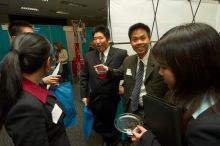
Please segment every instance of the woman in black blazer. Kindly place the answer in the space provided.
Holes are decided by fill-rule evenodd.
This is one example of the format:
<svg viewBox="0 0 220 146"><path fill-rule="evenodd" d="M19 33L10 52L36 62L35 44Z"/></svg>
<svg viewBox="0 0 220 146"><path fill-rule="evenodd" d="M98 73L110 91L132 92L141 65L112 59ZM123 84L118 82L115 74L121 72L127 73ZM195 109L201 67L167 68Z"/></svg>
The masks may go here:
<svg viewBox="0 0 220 146"><path fill-rule="evenodd" d="M63 122L64 112L63 107L59 104L54 96L44 88L39 85L40 81L50 69L51 61L52 48L49 42L43 37L37 34L31 33L26 33L17 36L13 41L11 50L4 58L2 63L0 81L0 126L4 124L8 133L13 140L15 146L70 146Z"/></svg>
<svg viewBox="0 0 220 146"><path fill-rule="evenodd" d="M160 64L160 73L164 78L165 82L173 92L173 95L170 100L185 111L182 118L182 123L183 145L186 146L216 146L220 144L220 61L219 57L220 53L220 37L217 31L207 24L196 23L195 23L178 26L168 31L156 44L153 49L154 54ZM159 146L160 144L156 137L152 132L148 131L139 125L133 132L134 135L133 140L139 139L143 146Z"/></svg>

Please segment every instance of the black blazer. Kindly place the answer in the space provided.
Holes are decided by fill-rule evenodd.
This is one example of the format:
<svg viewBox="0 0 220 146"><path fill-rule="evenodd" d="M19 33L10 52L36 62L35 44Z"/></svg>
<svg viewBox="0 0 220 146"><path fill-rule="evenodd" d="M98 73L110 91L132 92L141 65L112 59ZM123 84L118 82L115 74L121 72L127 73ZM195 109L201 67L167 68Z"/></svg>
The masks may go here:
<svg viewBox="0 0 220 146"><path fill-rule="evenodd" d="M52 120L52 115L51 113L54 107L55 103L60 107L61 107L57 101L51 97L47 98L46 104L43 103L35 97L29 93L23 90L21 96L16 103L10 110L6 118L5 125L7 131L10 136L13 140L15 146L70 146L68 138L66 134L65 128L63 124L63 120L64 114L63 112L60 119L59 117L58 123L54 124Z"/></svg>
<svg viewBox="0 0 220 146"><path fill-rule="evenodd" d="M220 104L218 103L216 103L214 109L215 110L214 112L212 107L211 107L206 110L202 113L195 119L193 118L189 121L186 132L184 140L184 146L220 146Z"/></svg>
<svg viewBox="0 0 220 146"><path fill-rule="evenodd" d="M102 80L100 79L95 71L94 66L101 63L100 61L99 52L96 50L88 53L84 59L85 60L85 64L84 68L81 72L80 77L80 90L81 96L82 98L86 97L89 98L90 102L91 103L98 98L105 98L103 102L107 102L106 104L111 107L111 103L115 101L119 100L118 87L119 83L119 79L112 79L106 78ZM118 68L122 64L124 59L127 55L127 51L121 49L110 47L110 48L105 65L106 65L111 68Z"/></svg>
<svg viewBox="0 0 220 146"><path fill-rule="evenodd" d="M80 77L80 89L81 97L85 99L85 97L89 99L88 107L92 110L92 112L95 117L93 128L100 132L100 133L104 131L111 131L113 126L113 123L118 104L119 99L120 101L120 96L118 93L119 83L119 79L114 79L106 78L101 80L95 71L94 66L101 63L100 61L99 52L96 50L88 52L88 53L84 59L85 60L85 64L84 68L81 72ZM124 59L127 55L127 51L125 50L120 49L112 47L111 46L105 64L106 66L113 68L118 68L122 64ZM94 128L97 122L99 126L99 128Z"/></svg>
<svg viewBox="0 0 220 146"><path fill-rule="evenodd" d="M218 102L215 106L215 111L213 111L212 107L209 108L199 115L196 119L192 118L191 119L188 124L186 132L184 137L184 141L183 146L219 146L220 144L220 106ZM140 140L140 141L142 144L142 146L160 146L159 142L157 141L155 136L154 134L150 132L146 132L142 137Z"/></svg>
<svg viewBox="0 0 220 146"><path fill-rule="evenodd" d="M134 89L136 72L137 68L138 57L136 53L135 55L129 56L124 60L123 64L120 68L116 69L110 69L109 73L108 71L108 75L110 78L114 78L116 77L120 78L124 78L124 86L125 94L124 92L125 98L126 108L126 112L131 112L130 105L130 99L133 89ZM164 83L163 77L160 74L159 76L159 71L160 67L158 63L155 59L152 53L153 52L150 52L148 60L147 68L145 78L145 82L144 82L147 93L157 97L164 98L165 94L167 91L167 87ZM132 71L130 75L126 74L128 70Z"/></svg>

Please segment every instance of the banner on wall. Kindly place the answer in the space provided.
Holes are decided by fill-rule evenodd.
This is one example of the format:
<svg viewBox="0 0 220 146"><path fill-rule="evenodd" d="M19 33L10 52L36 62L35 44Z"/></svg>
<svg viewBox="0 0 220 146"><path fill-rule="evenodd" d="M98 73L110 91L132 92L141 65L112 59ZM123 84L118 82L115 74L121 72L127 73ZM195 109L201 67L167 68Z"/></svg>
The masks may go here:
<svg viewBox="0 0 220 146"><path fill-rule="evenodd" d="M74 60L72 62L72 70L73 74L79 78L79 75L80 71L83 67L84 63L82 55L82 43L86 43L86 32L85 23L84 23L80 20L72 20L73 31L74 39L75 56Z"/></svg>

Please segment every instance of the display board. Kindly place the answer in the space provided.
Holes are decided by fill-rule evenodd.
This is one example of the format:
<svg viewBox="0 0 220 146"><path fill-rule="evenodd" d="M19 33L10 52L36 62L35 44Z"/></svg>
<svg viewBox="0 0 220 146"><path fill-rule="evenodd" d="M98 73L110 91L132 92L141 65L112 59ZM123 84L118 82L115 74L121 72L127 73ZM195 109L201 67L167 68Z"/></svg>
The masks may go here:
<svg viewBox="0 0 220 146"><path fill-rule="evenodd" d="M208 0L195 0L190 2L187 0L109 0L108 5L108 25L111 30L112 39L113 43L116 43L115 47L117 47L128 50L129 55L134 54L134 52L129 43L128 32L129 27L134 24L140 22L147 24L150 28L152 32L151 40L154 42L158 40L163 34L171 28L180 24L189 23L193 21L193 16L195 16L194 21L199 22L207 23L213 27L218 31L220 31L220 6L218 1Z"/></svg>

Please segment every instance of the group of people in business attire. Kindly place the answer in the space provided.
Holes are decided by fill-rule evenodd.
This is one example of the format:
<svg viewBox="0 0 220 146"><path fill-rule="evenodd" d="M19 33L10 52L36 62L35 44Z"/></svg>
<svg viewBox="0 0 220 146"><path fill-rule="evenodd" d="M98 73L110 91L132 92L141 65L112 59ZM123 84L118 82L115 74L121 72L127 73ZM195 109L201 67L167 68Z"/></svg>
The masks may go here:
<svg viewBox="0 0 220 146"><path fill-rule="evenodd" d="M166 32L154 46L151 50L149 47L150 41L150 30L148 26L142 23L137 23L130 27L128 33L131 45L136 53L135 55L124 57L123 52L117 54L112 62L117 61L120 67L111 66L109 63L102 62L102 52L107 59L112 58L109 52L116 49L101 41L103 37L97 37L99 33L93 33L94 41L96 49L87 55L85 59L85 67L81 74L80 83L83 103L90 108L94 114L95 122L93 129L103 137L103 146L117 146L118 142L113 140L108 141L106 135L108 127L113 127L114 118L111 118L112 125L104 123L107 116L110 119L113 113L115 117L116 106L112 106L113 104L118 105L114 97L118 98L117 93L123 93L125 98L126 112L130 112L143 117L143 95L148 94L162 98L167 98L167 101L174 104L183 110L183 115L181 123L181 127L183 140L183 146L216 145L220 144L220 118L219 114L220 110L220 89L220 61L218 58L220 51L220 37L216 30L207 24L199 23L193 23L177 26ZM156 135L142 126L138 125L132 132L134 136L130 139L135 143L125 143L131 145L158 146L161 144ZM120 88L116 83L117 90L108 90L109 88L105 83L112 80L116 82L120 79L124 79L123 88ZM106 79L99 79L98 75L100 68L106 71ZM109 40L108 36L106 37L104 32L100 31L103 36L104 34L104 39ZM139 70L143 70L141 74ZM115 96L111 95L115 92Z"/></svg>
<svg viewBox="0 0 220 146"><path fill-rule="evenodd" d="M125 100L125 112L131 112L143 117L143 103L142 96L148 93L152 94L158 97L164 97L166 91L166 87L164 84L163 79L159 74L159 65L156 61L151 52L149 48L150 40L150 30L148 26L142 23L138 23L129 27L129 36L131 44L136 54L131 56L127 56L127 52L123 51L115 51L116 49L112 47L107 46L103 43L99 34L103 35L105 33L94 33L94 43L96 46L97 50L90 53L86 56L85 62L85 68L82 72L80 79L81 87L86 87L86 91L82 91L81 93L88 93L89 90L91 95L83 96L83 100L86 96L86 101L89 96L89 103L88 105L94 114L95 120L97 119L104 120L106 116L110 125L106 125L104 121L97 123L103 126L100 133L95 127L96 121L93 127L95 131L102 135L104 140L104 145L116 145L118 141L111 140L109 141L105 140L105 136L101 133L109 127L111 131L115 130L114 125L114 120L120 97L119 91L124 94ZM143 77L141 80L140 87L138 95L134 95L137 75L136 71L140 68L139 62L143 62ZM104 79L98 79L98 69L100 68L106 69L107 73L107 77ZM101 57L100 52L104 52L105 56L107 56L107 62L100 64ZM133 100L132 96L138 100L136 103L136 108L132 110L133 106ZM119 80L124 79L123 87L119 87ZM100 112L101 117L96 116L96 111L93 110L98 107L97 112ZM114 58L112 54L113 50L115 53ZM105 37L108 39L105 39L109 41L109 37ZM113 83L111 84L106 82L108 81ZM94 63L91 59L96 60ZM87 67L91 68L88 71ZM96 92L95 96L93 92ZM96 55L91 56L92 54ZM106 29L108 28L102 27ZM108 61L112 61L109 63Z"/></svg>
<svg viewBox="0 0 220 146"><path fill-rule="evenodd" d="M149 47L151 39L149 27L141 22L133 25L129 28L128 35L132 47L137 54L128 57L126 50L119 49L110 45L110 34L108 28L102 25L96 26L93 31L93 42L95 49L89 52L85 57L85 65L80 75L80 92L83 104L91 110L94 116L93 130L103 138L102 146L117 146L121 144L120 139L120 134L114 126L114 120L120 98L120 94L124 94L126 111L136 114L143 118L143 95L150 94L162 98L170 95L167 100L172 103L183 109L182 126L183 146L203 146L207 145L212 146L219 145L220 141L220 118L219 114L220 110L220 61L218 57L220 53L220 37L217 31L207 24L199 23L194 23L177 26L166 32L152 48ZM48 90L44 88L42 82L45 84L57 84L60 76L46 76L51 67L52 59L52 46L46 38L38 34L33 33L33 27L19 27L13 32L18 31L12 38L13 38L10 50L1 63L0 80L0 127L4 124L8 133L12 138L15 146L70 146L63 122L65 115L65 110L52 94ZM132 132L134 137L128 138L124 145L160 146L160 142L155 134L141 126L137 126ZM100 69L104 70L106 74L104 78L100 78L99 73ZM122 78L124 81L123 85L119 87L119 83ZM14 27L10 25L9 30Z"/></svg>

